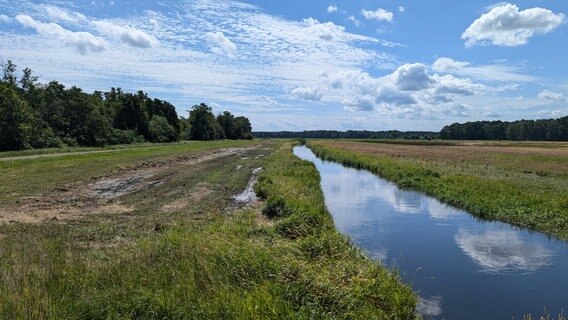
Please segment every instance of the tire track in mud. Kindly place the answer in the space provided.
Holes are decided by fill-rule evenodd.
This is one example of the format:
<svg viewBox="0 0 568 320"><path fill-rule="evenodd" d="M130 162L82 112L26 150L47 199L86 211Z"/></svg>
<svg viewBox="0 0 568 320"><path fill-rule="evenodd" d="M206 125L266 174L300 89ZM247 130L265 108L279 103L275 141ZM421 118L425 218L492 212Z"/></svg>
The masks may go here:
<svg viewBox="0 0 568 320"><path fill-rule="evenodd" d="M121 167L113 171L97 177L91 177L88 182L73 183L57 187L51 192L41 195L24 197L18 201L18 205L0 209L0 223L22 222L27 223L39 223L51 220L61 220L76 219L88 214L115 213L126 213L135 209L121 204L119 197L138 191L151 188L167 182L170 176L157 178L156 176L164 170L176 166L187 166L209 161L222 157L244 153L258 148L258 145L250 147L234 147L177 156L162 160L144 162L131 167Z"/></svg>

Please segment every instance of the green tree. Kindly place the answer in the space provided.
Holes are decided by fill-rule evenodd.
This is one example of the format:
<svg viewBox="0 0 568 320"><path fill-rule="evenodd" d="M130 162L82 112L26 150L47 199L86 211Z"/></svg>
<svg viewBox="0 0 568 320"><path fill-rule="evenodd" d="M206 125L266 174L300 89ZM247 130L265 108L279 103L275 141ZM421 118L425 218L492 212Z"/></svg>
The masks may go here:
<svg viewBox="0 0 568 320"><path fill-rule="evenodd" d="M0 83L0 151L17 150L25 149L29 147L29 141L32 130L32 121L33 119L31 110L26 102L20 98L15 87L9 83Z"/></svg>
<svg viewBox="0 0 568 320"><path fill-rule="evenodd" d="M228 111L224 111L223 113L218 115L216 119L220 127L219 138L224 139L230 139L234 140L239 138L237 135L237 129L235 125L235 117Z"/></svg>
<svg viewBox="0 0 568 320"><path fill-rule="evenodd" d="M164 116L154 115L149 123L149 130L152 142L169 142L176 141L178 136L174 127L170 125L168 121Z"/></svg>
<svg viewBox="0 0 568 320"><path fill-rule="evenodd" d="M239 116L234 119L236 134L238 139L253 139L252 131L252 127L250 123L249 119L243 116Z"/></svg>
<svg viewBox="0 0 568 320"><path fill-rule="evenodd" d="M216 121L215 117L212 112L212 108L208 106L204 103L200 103L202 104L193 106L189 114L189 138L192 140L213 140L217 137L218 131L218 125Z"/></svg>
<svg viewBox="0 0 568 320"><path fill-rule="evenodd" d="M116 113L113 123L113 127L123 130L133 130L142 135L148 140L150 140L148 129L148 117L145 109L144 104L139 95L125 94L121 96L121 109Z"/></svg>
<svg viewBox="0 0 568 320"><path fill-rule="evenodd" d="M15 74L17 66L10 60L6 60L8 61L6 63L2 62L3 75L2 82L6 83L15 87L17 84L17 79Z"/></svg>

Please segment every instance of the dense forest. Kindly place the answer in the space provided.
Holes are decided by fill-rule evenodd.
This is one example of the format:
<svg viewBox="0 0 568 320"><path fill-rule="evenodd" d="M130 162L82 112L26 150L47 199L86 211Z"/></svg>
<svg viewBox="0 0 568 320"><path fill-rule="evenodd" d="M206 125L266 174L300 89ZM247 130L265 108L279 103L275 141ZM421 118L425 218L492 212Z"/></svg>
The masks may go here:
<svg viewBox="0 0 568 320"><path fill-rule="evenodd" d="M355 130L342 131L330 130L315 130L313 131L307 131L295 132L291 131L269 132L254 132L253 135L258 138L313 138L352 139L434 139L439 138L439 132L419 131L412 131L404 132L395 130L387 131L377 131Z"/></svg>
<svg viewBox="0 0 568 320"><path fill-rule="evenodd" d="M3 76L0 82L0 151L67 146L101 146L113 144L127 144L135 142L169 142L183 140L252 139L251 124L246 117L236 117L227 111L215 117L210 107L204 104L193 106L188 118L179 117L174 106L167 101L151 98L141 90L136 93L127 93L118 88L111 88L109 92L96 91L89 94L74 86L69 89L55 80L45 84L38 83L38 79L29 68L23 69L20 80L16 75L16 65L9 60L2 64Z"/></svg>
<svg viewBox="0 0 568 320"><path fill-rule="evenodd" d="M568 116L557 119L535 120L521 120L512 122L494 121L480 121L463 123L463 124L456 123L446 126L441 130L440 135L441 139L464 140L521 140L544 141L568 141Z"/></svg>

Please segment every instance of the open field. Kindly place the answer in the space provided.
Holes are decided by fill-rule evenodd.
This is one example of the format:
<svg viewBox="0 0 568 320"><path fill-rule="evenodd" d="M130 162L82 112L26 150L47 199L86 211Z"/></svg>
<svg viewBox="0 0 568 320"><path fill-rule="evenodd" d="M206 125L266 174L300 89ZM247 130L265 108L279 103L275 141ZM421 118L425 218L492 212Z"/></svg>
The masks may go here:
<svg viewBox="0 0 568 320"><path fill-rule="evenodd" d="M116 152L103 152L99 149L76 150L67 154L46 157L14 158L30 154L12 154L0 163L1 194L0 209L0 319L171 319L360 318L397 319L413 317L416 296L396 276L369 260L336 231L325 208L315 168L292 157L290 146L278 141L232 141L128 147ZM259 188L267 202L236 204L232 197L245 189L253 170L264 167Z"/></svg>
<svg viewBox="0 0 568 320"><path fill-rule="evenodd" d="M538 143L490 142L486 143L461 141L448 145L394 143L314 140L309 142L310 146L320 156L350 165L368 169L404 187L422 191L445 202L467 210L478 217L507 222L522 227L543 232L568 240L568 143Z"/></svg>

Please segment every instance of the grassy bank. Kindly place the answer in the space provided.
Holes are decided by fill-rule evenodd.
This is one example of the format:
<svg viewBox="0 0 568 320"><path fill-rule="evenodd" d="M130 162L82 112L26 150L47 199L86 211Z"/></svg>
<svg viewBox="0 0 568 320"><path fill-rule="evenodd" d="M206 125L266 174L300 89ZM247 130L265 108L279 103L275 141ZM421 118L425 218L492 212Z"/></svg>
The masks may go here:
<svg viewBox="0 0 568 320"><path fill-rule="evenodd" d="M368 319L374 318L385 319L404 319L413 318L416 297L409 288L401 283L398 277L367 258L334 228L333 222L325 206L322 192L319 183L319 175L315 167L309 162L300 160L292 154L291 145L286 144L272 156L259 180L257 191L266 201L263 213L272 219L272 230L277 238L284 243L289 243L292 254L286 265L294 267L297 279L301 284L297 287L303 304L317 306L317 315L323 318L328 317Z"/></svg>
<svg viewBox="0 0 568 320"><path fill-rule="evenodd" d="M341 162L350 166L367 169L403 187L422 191L442 201L464 209L481 218L507 222L521 227L540 231L564 239L568 239L568 150L565 144L526 145L522 143L501 145L488 144L444 146L420 145L400 145L376 143L333 141L311 141L310 146L315 153L324 158Z"/></svg>
<svg viewBox="0 0 568 320"><path fill-rule="evenodd" d="M4 186L10 192L0 206L1 210L17 209L31 196L39 202L59 196L60 190L80 189L101 178L115 180L143 172L160 182L111 199L98 199L70 208L75 198L59 208L57 203L47 202L49 212L56 211L56 217L30 223L17 221L0 223L0 319L278 319L317 318L404 319L413 317L415 297L409 288L402 285L396 277L365 258L333 229L331 218L325 210L315 167L292 157L290 145L280 149L281 142L261 141L255 149L246 148L239 153L210 157L226 147L249 147L251 143L223 142L148 150L132 150L118 153L69 155L64 157L30 159L7 162L0 172L5 177L19 176L22 185L38 184L27 189L12 181ZM253 169L265 166L259 189L267 199L266 216L261 213L263 206L236 208L231 197L244 188ZM30 205L21 215L36 214L39 209ZM32 167L37 175L26 173ZM207 161L193 161L208 156Z"/></svg>

